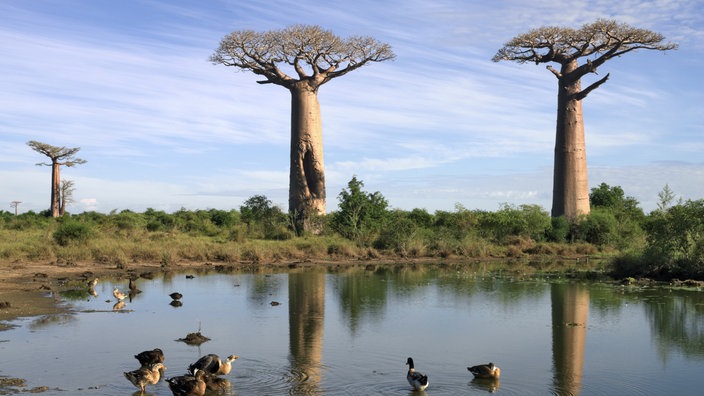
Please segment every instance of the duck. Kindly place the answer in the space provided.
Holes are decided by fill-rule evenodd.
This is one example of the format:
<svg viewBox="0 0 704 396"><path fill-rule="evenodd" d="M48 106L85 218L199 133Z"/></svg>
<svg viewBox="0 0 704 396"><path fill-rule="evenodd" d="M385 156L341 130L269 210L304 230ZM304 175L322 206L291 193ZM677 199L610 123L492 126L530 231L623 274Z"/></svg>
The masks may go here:
<svg viewBox="0 0 704 396"><path fill-rule="evenodd" d="M231 388L231 383L228 379L211 375L203 375L203 379L206 385L206 389L210 391L214 391L216 392L221 391L225 391Z"/></svg>
<svg viewBox="0 0 704 396"><path fill-rule="evenodd" d="M126 297L126 295L124 293L120 292L118 288L114 288L113 292L113 296L120 301L123 301Z"/></svg>
<svg viewBox="0 0 704 396"><path fill-rule="evenodd" d="M141 392L144 393L147 385L151 384L152 385L156 384L161 379L161 372L167 368L161 363L157 363L146 367L142 367L133 371L123 373L126 378L136 387L140 388Z"/></svg>
<svg viewBox="0 0 704 396"><path fill-rule="evenodd" d="M95 287L97 284L99 279L97 278L95 278L87 282L87 285L89 294L93 296L93 297L97 297L98 295L97 290L96 292Z"/></svg>
<svg viewBox="0 0 704 396"><path fill-rule="evenodd" d="M142 367L146 367L158 363L163 363L165 359L164 355L162 350L158 348L154 348L156 349L143 351L134 356L140 363Z"/></svg>
<svg viewBox="0 0 704 396"><path fill-rule="evenodd" d="M467 370L473 374L475 378L492 379L499 379L501 370L494 363L490 362L491 363L476 365L471 367L467 367Z"/></svg>
<svg viewBox="0 0 704 396"><path fill-rule="evenodd" d="M173 300L180 300L182 298L182 294L177 292L174 292L169 295Z"/></svg>
<svg viewBox="0 0 704 396"><path fill-rule="evenodd" d="M189 366L188 371L194 375L196 370L203 370L206 374L219 375L225 375L230 373L232 366L232 362L239 357L236 355L231 355L227 357L226 361L223 362L217 354L209 354L202 357L197 361Z"/></svg>
<svg viewBox="0 0 704 396"><path fill-rule="evenodd" d="M196 369L194 375L184 375L166 379L167 382L171 391L174 396L203 396L206 391L206 384L203 379L205 372L201 370Z"/></svg>
<svg viewBox="0 0 704 396"><path fill-rule="evenodd" d="M130 292L130 294L137 294L142 292L141 290L137 288L136 284L132 278L130 278L129 281L129 285L128 285Z"/></svg>
<svg viewBox="0 0 704 396"><path fill-rule="evenodd" d="M408 382L414 389L414 390L421 391L425 390L429 386L428 376L416 371L414 367L414 360L409 356L406 363L409 367L408 372L406 377Z"/></svg>

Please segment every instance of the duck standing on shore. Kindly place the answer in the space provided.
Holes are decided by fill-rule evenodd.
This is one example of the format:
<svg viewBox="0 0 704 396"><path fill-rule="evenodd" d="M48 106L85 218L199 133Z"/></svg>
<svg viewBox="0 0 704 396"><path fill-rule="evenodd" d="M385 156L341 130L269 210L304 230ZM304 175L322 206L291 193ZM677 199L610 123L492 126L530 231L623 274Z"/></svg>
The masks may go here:
<svg viewBox="0 0 704 396"><path fill-rule="evenodd" d="M113 292L113 296L120 301L123 301L126 297L126 295L124 293L120 292L118 288L114 288Z"/></svg>

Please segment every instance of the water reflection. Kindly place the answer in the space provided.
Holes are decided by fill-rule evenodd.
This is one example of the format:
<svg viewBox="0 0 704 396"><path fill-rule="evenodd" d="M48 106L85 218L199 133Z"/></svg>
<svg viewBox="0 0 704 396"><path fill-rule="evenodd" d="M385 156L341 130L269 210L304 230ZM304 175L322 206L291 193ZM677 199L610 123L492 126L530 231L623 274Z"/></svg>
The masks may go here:
<svg viewBox="0 0 704 396"><path fill-rule="evenodd" d="M588 314L589 308L589 290L581 284L554 283L551 287L552 341L554 384L555 393L577 396L580 392L583 374L584 356Z"/></svg>
<svg viewBox="0 0 704 396"><path fill-rule="evenodd" d="M326 274L322 272L298 272L288 274L289 306L289 335L291 372L293 376L293 394L309 395L320 394L321 372L323 345L323 338L325 303L325 286Z"/></svg>
<svg viewBox="0 0 704 396"><path fill-rule="evenodd" d="M83 388L83 394L123 395L133 391L123 379L113 380L112 372L122 372L118 365L132 366L134 351L163 346L173 367L172 374L205 353L234 349L243 359L226 379L232 382L227 394L356 395L370 394L411 395L403 364L407 356L417 357L431 383L428 393L436 396L479 393L522 394L668 394L668 390L694 394L699 390L704 350L704 292L638 287L523 276L496 276L469 266L458 268L401 266L347 269L339 272L300 270L284 273L199 274L194 280L171 274L148 281L139 279L142 292L131 301L124 300L118 316L112 310L115 299L105 300L115 286L124 289L128 280L103 281L95 287L103 298L97 299L83 292L63 294L75 308L71 314L40 317L26 323L25 329L4 333L10 342L0 343L0 372L38 382L31 385L59 385L70 392ZM466 366L493 361L503 369L501 381L472 380ZM173 340L199 327L202 320L211 339L201 350ZM32 378L32 363L12 356L34 356L48 353L57 363L39 378ZM71 379L85 350L95 358L79 370L99 370L82 379ZM176 310L169 304L171 291L182 291L184 305ZM156 384L154 394L168 394L168 389ZM130 342L105 343L106 337ZM617 371L618 379L603 375Z"/></svg>

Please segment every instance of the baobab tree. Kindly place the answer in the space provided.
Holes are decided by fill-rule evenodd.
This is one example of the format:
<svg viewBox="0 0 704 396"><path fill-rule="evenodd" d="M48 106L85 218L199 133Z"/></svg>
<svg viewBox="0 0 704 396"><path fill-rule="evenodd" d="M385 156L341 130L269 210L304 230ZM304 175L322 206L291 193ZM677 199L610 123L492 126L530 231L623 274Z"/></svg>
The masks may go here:
<svg viewBox="0 0 704 396"><path fill-rule="evenodd" d="M59 211L59 216L63 216L68 205L74 202L73 194L75 190L75 182L72 180L65 180L61 180L60 188Z"/></svg>
<svg viewBox="0 0 704 396"><path fill-rule="evenodd" d="M52 217L58 217L62 212L60 209L61 189L60 166L72 167L87 162L79 158L75 158L76 153L81 149L79 147L75 148L59 147L32 140L26 143L34 150L50 158L51 163L37 163L38 166L52 166L51 189L51 199L50 210Z"/></svg>
<svg viewBox="0 0 704 396"><path fill-rule="evenodd" d="M493 58L494 62L505 60L521 63L532 62L549 64L545 67L558 79L557 119L555 147L552 216L556 217L563 216L573 219L581 214L589 214L590 210L586 155L582 106L582 100L591 92L606 82L609 78L609 74L581 89L581 78L590 73L597 74L597 68L611 59L639 49L666 51L676 49L678 44L663 42L664 38L661 34L648 30L636 28L613 20L599 19L592 23L583 25L580 29L551 26L542 27L515 37L501 48ZM560 66L557 70L549 63L556 63ZM586 60L580 65L581 58Z"/></svg>
<svg viewBox="0 0 704 396"><path fill-rule="evenodd" d="M325 185L320 107L317 96L319 87L334 78L344 75L369 63L389 60L395 57L391 47L372 38L357 36L342 38L318 26L302 25L293 25L281 30L258 32L247 30L235 31L224 37L215 53L210 58L211 62L249 71L264 78L256 83L280 85L289 90L291 95L291 128L289 195L289 211L297 231L314 231L309 220L316 215L325 213Z"/></svg>

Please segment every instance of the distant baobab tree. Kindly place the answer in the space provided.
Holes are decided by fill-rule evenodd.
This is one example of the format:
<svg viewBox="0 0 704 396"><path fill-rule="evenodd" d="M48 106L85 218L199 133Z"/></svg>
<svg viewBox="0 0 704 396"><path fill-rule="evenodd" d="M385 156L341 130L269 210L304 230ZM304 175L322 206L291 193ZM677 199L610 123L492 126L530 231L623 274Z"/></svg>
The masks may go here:
<svg viewBox="0 0 704 396"><path fill-rule="evenodd" d="M316 215L325 213L325 184L323 154L321 114L317 95L319 87L332 79L346 74L371 62L380 62L396 58L390 46L369 37L356 36L342 38L318 26L302 25L293 25L284 29L262 32L243 30L233 32L223 38L218 48L210 58L211 62L250 71L265 78L257 83L281 85L291 92L291 127L289 209L297 231L315 231L309 220Z"/></svg>
<svg viewBox="0 0 704 396"><path fill-rule="evenodd" d="M59 147L31 140L27 143L32 149L48 157L52 163L37 163L38 166L52 166L51 191L51 199L50 210L52 217L57 217L63 213L60 207L61 187L60 170L60 166L72 167L87 162L79 158L75 158L76 153L81 149L79 147L75 148Z"/></svg>
<svg viewBox="0 0 704 396"><path fill-rule="evenodd" d="M20 203L21 205L22 201L12 201L10 205L13 209L14 207L15 215L16 216L18 215L18 211L19 205Z"/></svg>
<svg viewBox="0 0 704 396"><path fill-rule="evenodd" d="M609 73L584 89L581 88L581 78L590 73L597 74L597 68L608 60L639 49L666 51L676 49L678 44L670 43L663 43L664 37L660 34L648 30L636 28L613 20L599 19L592 23L583 25L580 29L551 26L541 27L515 37L501 48L492 59L496 62L506 60L522 63L533 62L537 64L554 62L560 65L559 71L548 64L547 69L554 74L558 81L557 117L554 168L553 199L551 212L553 217L565 216L572 219L582 214L589 214L590 210L582 104L582 100L592 91L607 81ZM579 64L580 58L587 58L583 64Z"/></svg>
<svg viewBox="0 0 704 396"><path fill-rule="evenodd" d="M72 180L67 180L63 179L65 180L61 180L60 190L59 209L59 216L64 216L66 208L69 204L74 202L73 194L75 190L75 182Z"/></svg>

